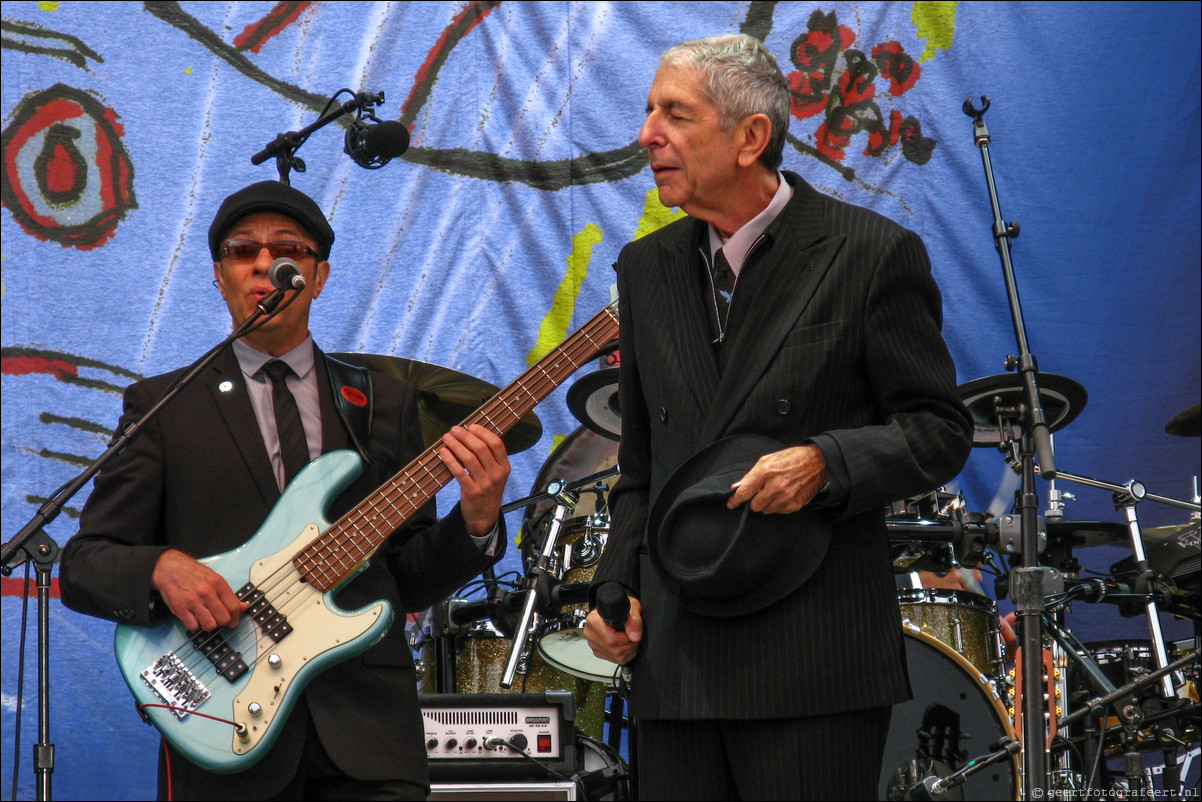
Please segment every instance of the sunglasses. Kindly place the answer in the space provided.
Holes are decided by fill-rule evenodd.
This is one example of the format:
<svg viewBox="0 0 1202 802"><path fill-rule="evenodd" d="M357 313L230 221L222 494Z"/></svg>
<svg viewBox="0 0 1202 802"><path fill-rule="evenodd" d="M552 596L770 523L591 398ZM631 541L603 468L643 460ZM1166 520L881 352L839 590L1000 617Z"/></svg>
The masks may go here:
<svg viewBox="0 0 1202 802"><path fill-rule="evenodd" d="M236 261L254 261L263 248L267 248L272 259L287 258L296 260L309 256L320 258L319 254L302 242L287 240L272 241L266 243L248 239L230 239L223 244L222 251L223 257Z"/></svg>

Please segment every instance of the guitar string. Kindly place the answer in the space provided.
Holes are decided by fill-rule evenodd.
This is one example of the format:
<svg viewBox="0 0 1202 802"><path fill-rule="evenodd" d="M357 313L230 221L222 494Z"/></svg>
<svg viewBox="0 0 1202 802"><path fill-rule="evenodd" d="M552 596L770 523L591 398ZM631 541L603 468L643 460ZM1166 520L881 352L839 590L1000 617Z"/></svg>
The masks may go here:
<svg viewBox="0 0 1202 802"><path fill-rule="evenodd" d="M341 558L336 558L341 568L330 581L328 564L315 570L323 574L320 578L332 588L344 581L351 570L376 551L385 540L415 512L433 497L420 483L407 475L414 466L424 471L439 485L433 488L434 493L450 481L452 475L436 452L445 445L440 439L348 513L311 541L254 588L263 594L259 601L265 599L274 611L285 617L311 602L311 592L325 593L306 581L296 561L311 565L341 545L343 552L351 545L360 552L357 559L347 566ZM604 309L552 353L569 359L567 367L553 359L550 371L541 359L462 423L466 426L477 423L490 426L498 435L508 430L523 416L509 405L506 396L522 391L532 399L531 409L612 339L616 332L609 331L617 321L612 305ZM216 677L217 667L203 651L219 637L224 638L226 630L216 629L198 643L190 637L192 657L184 663L199 681ZM356 522L366 518L361 511L366 505L374 507L382 501L400 516L396 521L384 520L385 532L381 533L374 522L368 522L379 542L369 543L367 550L362 549L362 533ZM271 640L251 617L251 626L231 645L227 639L225 645L236 653L249 650L248 636L254 639L255 657L246 662L248 670L257 664L263 652L264 639ZM294 585L308 586L287 603L279 603L280 584L291 579L284 592ZM396 483L401 478L409 479L425 499L418 505ZM512 421L501 430L495 421L507 415ZM426 464L432 457L441 476L437 476ZM403 513L397 506L397 501L412 508ZM185 646L178 649L177 657L190 651ZM296 569L299 581L290 577L291 569ZM390 486L396 499L391 498L387 490ZM196 671L202 665L206 666L203 671Z"/></svg>

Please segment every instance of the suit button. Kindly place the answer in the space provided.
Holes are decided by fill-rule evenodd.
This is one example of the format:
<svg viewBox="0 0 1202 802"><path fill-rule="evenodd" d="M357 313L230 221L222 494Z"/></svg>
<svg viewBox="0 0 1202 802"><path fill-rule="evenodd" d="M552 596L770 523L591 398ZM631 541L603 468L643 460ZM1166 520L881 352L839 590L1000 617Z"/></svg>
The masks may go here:
<svg viewBox="0 0 1202 802"><path fill-rule="evenodd" d="M790 409L790 405L788 399L779 399L777 406L777 410L778 414L783 415L787 415Z"/></svg>
<svg viewBox="0 0 1202 802"><path fill-rule="evenodd" d="M668 412L666 407L661 407L660 414L660 418L662 423L667 424L668 420Z"/></svg>

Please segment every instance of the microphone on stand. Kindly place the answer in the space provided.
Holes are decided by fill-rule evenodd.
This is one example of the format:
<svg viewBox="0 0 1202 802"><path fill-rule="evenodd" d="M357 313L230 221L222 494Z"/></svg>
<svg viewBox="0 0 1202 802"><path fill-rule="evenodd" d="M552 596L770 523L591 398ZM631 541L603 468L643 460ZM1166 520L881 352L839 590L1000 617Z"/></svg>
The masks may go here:
<svg viewBox="0 0 1202 802"><path fill-rule="evenodd" d="M387 121L370 124L357 120L349 126L344 139L344 151L360 166L369 169L376 169L384 165L393 158L402 155L408 148L410 141L409 131L405 125L396 121Z"/></svg>
<svg viewBox="0 0 1202 802"><path fill-rule="evenodd" d="M298 291L303 290L306 285L306 281L301 273L299 266L295 261L286 257L282 257L274 260L271 264L268 271L268 277L274 287L281 289L294 289Z"/></svg>

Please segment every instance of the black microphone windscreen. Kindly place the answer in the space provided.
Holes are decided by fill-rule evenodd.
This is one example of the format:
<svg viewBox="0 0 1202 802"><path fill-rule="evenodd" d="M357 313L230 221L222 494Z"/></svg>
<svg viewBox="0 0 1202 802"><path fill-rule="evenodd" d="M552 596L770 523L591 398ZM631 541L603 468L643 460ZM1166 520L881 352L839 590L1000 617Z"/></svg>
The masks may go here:
<svg viewBox="0 0 1202 802"><path fill-rule="evenodd" d="M630 603L626 591L619 582L610 581L604 583L599 587L595 596L596 608L603 620L615 629L623 629L629 615Z"/></svg>
<svg viewBox="0 0 1202 802"><path fill-rule="evenodd" d="M406 125L396 121L385 121L375 125L369 126L366 130L363 140L363 150L370 157L379 157L383 159L389 159L402 155L408 148L410 141L410 135Z"/></svg>
<svg viewBox="0 0 1202 802"><path fill-rule="evenodd" d="M268 277L273 286L280 289L286 288L303 289L305 284L299 265L293 260L286 257L281 257L274 260L271 264L268 271Z"/></svg>

